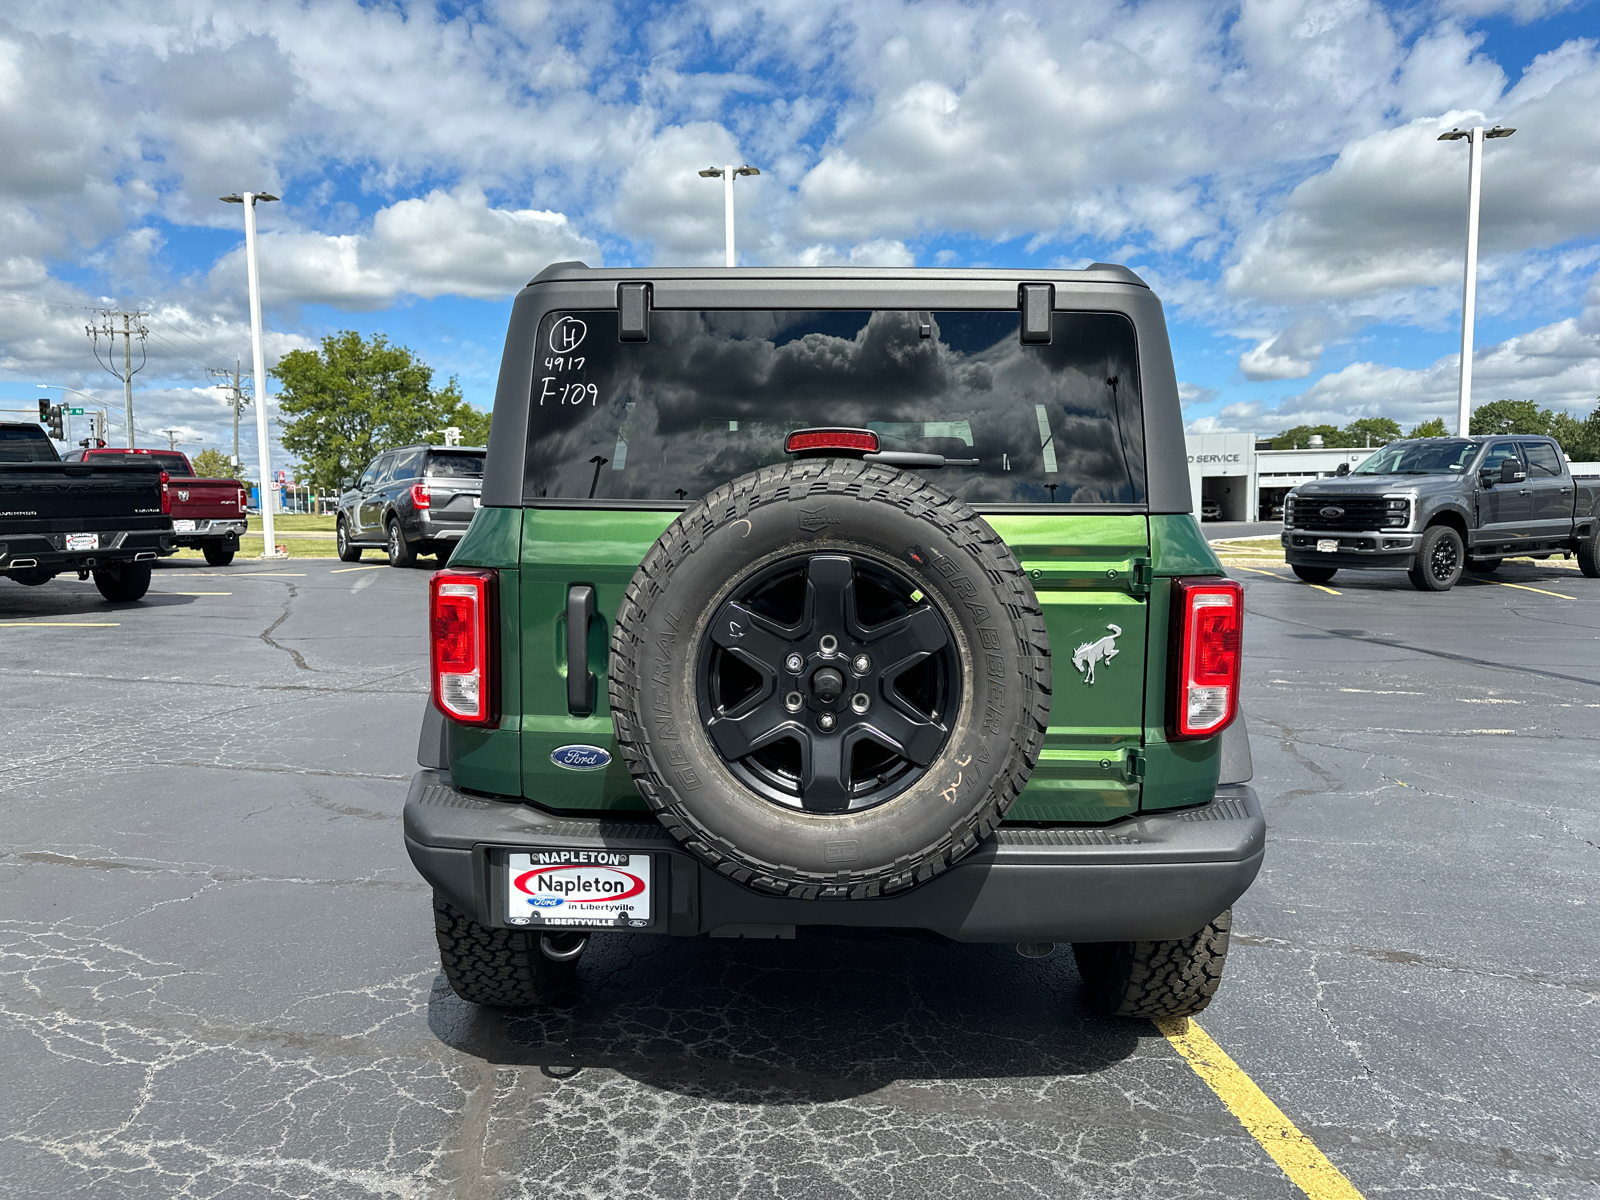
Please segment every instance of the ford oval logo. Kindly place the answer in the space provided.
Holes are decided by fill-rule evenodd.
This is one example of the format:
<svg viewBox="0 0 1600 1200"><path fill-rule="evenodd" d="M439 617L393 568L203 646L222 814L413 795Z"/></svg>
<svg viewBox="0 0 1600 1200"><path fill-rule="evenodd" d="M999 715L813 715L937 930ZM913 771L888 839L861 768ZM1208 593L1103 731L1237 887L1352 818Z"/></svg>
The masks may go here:
<svg viewBox="0 0 1600 1200"><path fill-rule="evenodd" d="M566 745L558 748L551 753L551 759L554 764L565 769L584 771L604 769L611 761L611 756L606 750L590 745Z"/></svg>
<svg viewBox="0 0 1600 1200"><path fill-rule="evenodd" d="M1342 507L1329 506L1321 509L1319 515L1330 519L1339 517L1344 515L1345 511Z"/></svg>

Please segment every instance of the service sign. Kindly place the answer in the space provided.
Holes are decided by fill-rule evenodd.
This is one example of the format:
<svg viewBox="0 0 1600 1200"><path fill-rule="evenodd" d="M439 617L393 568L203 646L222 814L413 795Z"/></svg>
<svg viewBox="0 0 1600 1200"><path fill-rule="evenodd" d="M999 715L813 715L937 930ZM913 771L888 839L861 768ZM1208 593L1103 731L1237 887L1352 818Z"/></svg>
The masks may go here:
<svg viewBox="0 0 1600 1200"><path fill-rule="evenodd" d="M508 923L516 925L636 928L651 924L651 856L601 850L553 849L508 854L507 867Z"/></svg>

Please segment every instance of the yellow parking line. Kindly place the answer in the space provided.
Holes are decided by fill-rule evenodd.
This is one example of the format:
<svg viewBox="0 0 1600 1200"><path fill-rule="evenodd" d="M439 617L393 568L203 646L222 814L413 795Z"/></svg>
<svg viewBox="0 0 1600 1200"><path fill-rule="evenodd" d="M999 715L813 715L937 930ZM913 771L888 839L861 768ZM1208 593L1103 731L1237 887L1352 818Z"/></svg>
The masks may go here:
<svg viewBox="0 0 1600 1200"><path fill-rule="evenodd" d="M1505 586L1571 600L1576 598L1561 593L1557 593L1534 587L1495 580L1486 581L1499 586Z"/></svg>
<svg viewBox="0 0 1600 1200"><path fill-rule="evenodd" d="M1221 1048L1191 1018L1156 1018L1153 1023L1283 1170L1288 1177L1311 1200L1362 1200L1361 1194L1350 1182Z"/></svg>
<svg viewBox="0 0 1600 1200"><path fill-rule="evenodd" d="M120 626L121 622L58 622L36 621L17 621L15 622L0 622L0 627L13 628L42 627L92 627L96 628Z"/></svg>
<svg viewBox="0 0 1600 1200"><path fill-rule="evenodd" d="M1235 569L1261 574L1276 578L1282 578L1275 572L1261 570L1236 564L1232 564ZM1307 583L1307 585L1335 596L1342 595L1341 591L1322 585Z"/></svg>
<svg viewBox="0 0 1600 1200"><path fill-rule="evenodd" d="M388 564L372 564L366 565L336 569L330 572L333 574L350 572L355 571L381 569Z"/></svg>

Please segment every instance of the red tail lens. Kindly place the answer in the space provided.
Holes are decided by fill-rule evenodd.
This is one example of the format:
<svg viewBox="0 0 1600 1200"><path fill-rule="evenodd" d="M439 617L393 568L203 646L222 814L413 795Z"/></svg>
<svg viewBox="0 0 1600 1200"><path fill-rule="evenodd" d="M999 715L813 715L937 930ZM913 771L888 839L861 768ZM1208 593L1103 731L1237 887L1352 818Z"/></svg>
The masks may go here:
<svg viewBox="0 0 1600 1200"><path fill-rule="evenodd" d="M432 697L435 705L444 715L463 724L492 727L498 723L496 625L494 602L497 573L492 570L447 570L434 573L430 582L430 649Z"/></svg>
<svg viewBox="0 0 1600 1200"><path fill-rule="evenodd" d="M161 496L161 510L164 515L169 515L171 511L171 501L169 489L169 474L164 469L160 474Z"/></svg>
<svg viewBox="0 0 1600 1200"><path fill-rule="evenodd" d="M839 451L874 453L880 448L877 434L869 430L841 428L816 428L791 432L786 439L786 451L791 454Z"/></svg>
<svg viewBox="0 0 1600 1200"><path fill-rule="evenodd" d="M239 510L241 515L247 511L248 499L246 488L240 487L237 490L237 501Z"/></svg>
<svg viewBox="0 0 1600 1200"><path fill-rule="evenodd" d="M411 485L410 492L413 505L415 509L429 509L431 505L431 497L429 486L425 482Z"/></svg>
<svg viewBox="0 0 1600 1200"><path fill-rule="evenodd" d="M1170 740L1187 740L1212 736L1224 729L1237 716L1242 662L1242 586L1235 581L1215 579L1178 579L1173 582L1172 605L1173 641L1169 672L1173 684L1167 722Z"/></svg>

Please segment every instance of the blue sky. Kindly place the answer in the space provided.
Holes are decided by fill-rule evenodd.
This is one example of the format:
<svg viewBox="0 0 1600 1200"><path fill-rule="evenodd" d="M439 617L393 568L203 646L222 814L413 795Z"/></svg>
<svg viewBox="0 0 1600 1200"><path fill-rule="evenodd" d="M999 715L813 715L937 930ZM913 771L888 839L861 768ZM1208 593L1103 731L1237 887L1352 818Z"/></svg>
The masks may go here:
<svg viewBox="0 0 1600 1200"><path fill-rule="evenodd" d="M490 402L510 295L548 260L661 266L721 262L721 186L694 173L711 163L754 162L764 174L738 183L741 262L1047 267L1111 261L1133 265L1165 299L1191 427L1259 430L1384 414L1406 424L1454 412L1467 151L1436 136L1454 124L1507 123L1520 133L1486 149L1475 401L1515 396L1586 414L1600 392L1600 17L1594 5L1550 0L1465 0L1386 6L1353 0L1138 4L755 0L573 6L526 0L444 6L386 3L68 3L8 5L0 38L0 404L31 404L41 379L97 391L120 421L120 386L94 364L82 327L101 303L151 310L150 364L137 379L140 429L178 428L185 449L226 445L229 416L204 369L249 357L239 210L215 197L253 185L284 196L260 213L270 358L346 327L408 345L480 405Z"/></svg>

